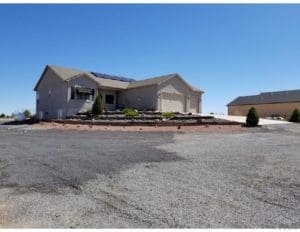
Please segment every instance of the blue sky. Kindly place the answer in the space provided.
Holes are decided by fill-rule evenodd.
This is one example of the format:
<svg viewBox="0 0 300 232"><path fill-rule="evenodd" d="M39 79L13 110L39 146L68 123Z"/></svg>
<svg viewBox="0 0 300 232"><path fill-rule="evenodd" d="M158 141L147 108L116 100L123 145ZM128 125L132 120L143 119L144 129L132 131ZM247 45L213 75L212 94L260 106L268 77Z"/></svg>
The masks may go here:
<svg viewBox="0 0 300 232"><path fill-rule="evenodd" d="M300 89L300 5L172 5L145 5L0 5L0 111L7 114L27 108L34 111L35 95L33 88L46 64L53 64L118 75L139 79L177 72L190 83L205 91L203 98L203 112L226 112L226 104L237 96L255 94L261 92L294 89Z"/></svg>

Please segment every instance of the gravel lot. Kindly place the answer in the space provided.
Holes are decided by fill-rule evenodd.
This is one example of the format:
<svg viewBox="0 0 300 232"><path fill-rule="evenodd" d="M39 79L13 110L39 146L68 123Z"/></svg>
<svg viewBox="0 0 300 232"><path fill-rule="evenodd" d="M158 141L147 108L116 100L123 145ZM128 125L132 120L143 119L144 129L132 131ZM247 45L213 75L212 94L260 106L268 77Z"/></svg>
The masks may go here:
<svg viewBox="0 0 300 232"><path fill-rule="evenodd" d="M33 129L29 126L0 126L0 227L58 227L62 228L143 227L201 228L205 227L222 228L271 228L275 227L300 228L300 125L287 124L285 125L274 125L237 132L216 133L212 132L184 133L150 132L119 132L39 130Z"/></svg>

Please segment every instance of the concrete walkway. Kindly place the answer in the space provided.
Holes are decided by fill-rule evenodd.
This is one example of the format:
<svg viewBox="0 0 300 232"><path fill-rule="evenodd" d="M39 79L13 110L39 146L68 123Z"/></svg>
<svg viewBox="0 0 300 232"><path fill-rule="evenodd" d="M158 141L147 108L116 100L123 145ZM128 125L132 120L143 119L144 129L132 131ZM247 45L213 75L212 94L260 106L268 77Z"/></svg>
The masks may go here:
<svg viewBox="0 0 300 232"><path fill-rule="evenodd" d="M246 117L244 116L235 116L223 115L219 115L218 115L215 114L210 116L214 116L216 118L232 121L244 123L246 122ZM276 120L266 119L260 118L259 121L259 125L264 125L281 124L289 124L289 122L285 121ZM204 115L203 113L202 115Z"/></svg>

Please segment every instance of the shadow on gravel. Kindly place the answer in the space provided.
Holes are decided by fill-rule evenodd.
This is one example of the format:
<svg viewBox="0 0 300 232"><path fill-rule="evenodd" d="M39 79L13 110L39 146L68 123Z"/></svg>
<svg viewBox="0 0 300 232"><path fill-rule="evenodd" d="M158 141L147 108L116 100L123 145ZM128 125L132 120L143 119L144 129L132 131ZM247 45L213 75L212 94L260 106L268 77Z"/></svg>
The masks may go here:
<svg viewBox="0 0 300 232"><path fill-rule="evenodd" d="M1 122L0 121L0 126L3 125L3 126L8 125L31 125L39 123L39 121L33 118L29 118L31 119L27 119L23 121L16 121L11 119L5 120Z"/></svg>
<svg viewBox="0 0 300 232"><path fill-rule="evenodd" d="M153 162L171 162L184 160L174 153L164 151L155 147L167 143L173 142L173 133L157 133L133 132L129 133L123 132L86 132L64 131L48 130L50 131L31 131L26 134L15 132L0 133L0 158L2 165L0 168L0 187L15 187L21 192L35 191L42 192L51 192L56 193L58 187L70 187L76 191L80 191L80 186L87 181L97 177L98 174L103 174L110 177L127 168L137 163L145 163L145 168L149 168L146 164Z"/></svg>

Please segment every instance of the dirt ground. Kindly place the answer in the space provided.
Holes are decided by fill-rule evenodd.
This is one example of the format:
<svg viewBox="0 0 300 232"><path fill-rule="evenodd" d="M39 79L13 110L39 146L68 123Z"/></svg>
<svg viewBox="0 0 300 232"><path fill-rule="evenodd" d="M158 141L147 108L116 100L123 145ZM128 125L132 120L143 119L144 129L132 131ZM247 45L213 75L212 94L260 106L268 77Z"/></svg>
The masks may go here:
<svg viewBox="0 0 300 232"><path fill-rule="evenodd" d="M247 129L239 125L203 125L183 126L177 127L179 126L113 126L109 125L105 126L101 125L87 125L65 124L45 122L43 122L34 125L35 128L42 129L58 129L63 130L96 131L126 131L130 132L134 131L165 132L221 132L234 132L244 131Z"/></svg>

